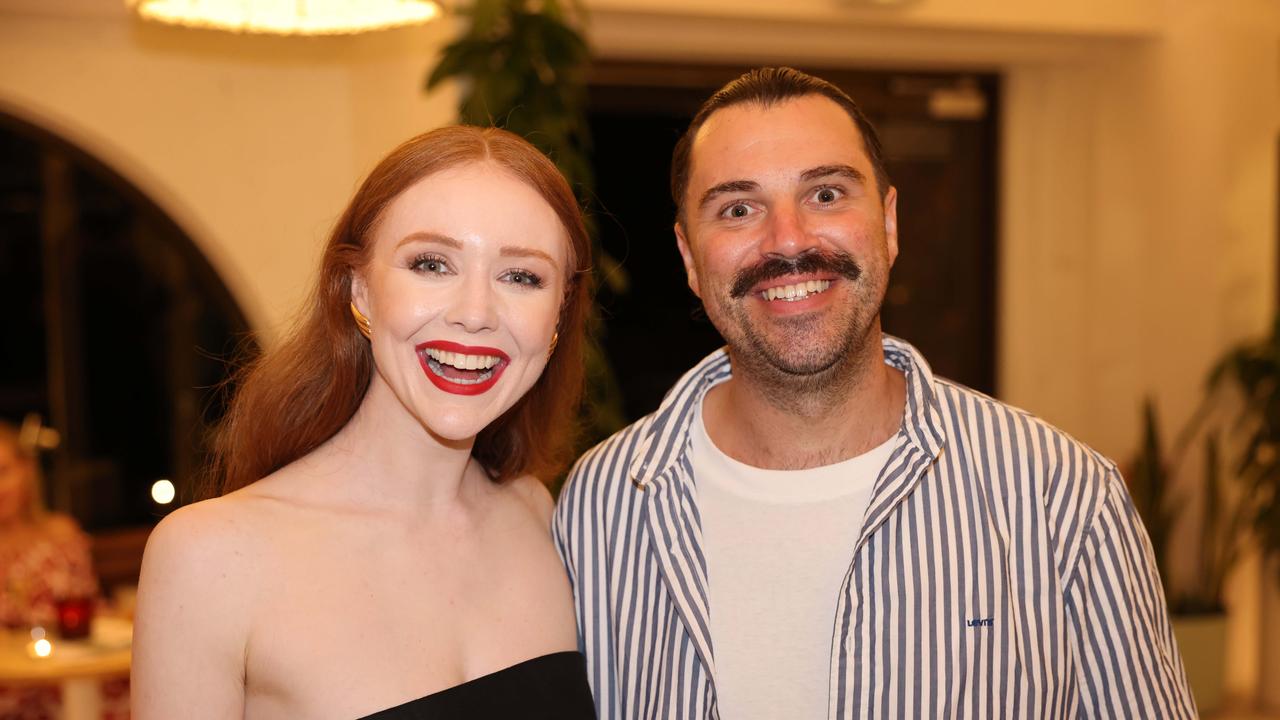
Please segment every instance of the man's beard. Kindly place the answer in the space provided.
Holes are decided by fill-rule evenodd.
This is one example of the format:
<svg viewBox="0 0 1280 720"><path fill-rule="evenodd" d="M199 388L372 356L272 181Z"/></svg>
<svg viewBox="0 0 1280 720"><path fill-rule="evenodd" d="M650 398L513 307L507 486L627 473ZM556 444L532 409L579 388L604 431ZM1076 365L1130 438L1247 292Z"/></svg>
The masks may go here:
<svg viewBox="0 0 1280 720"><path fill-rule="evenodd" d="M791 258L773 257L738 272L729 288L729 301L722 305L727 326L722 331L734 351L735 375L741 371L751 376L775 402L803 401L801 396L835 395L844 394L864 363L869 332L876 326L881 298L873 297L876 283L849 254L811 250ZM755 300L747 297L762 281L824 271L848 282L853 298L844 307L830 308L820 314L775 319L766 330L754 322L746 306Z"/></svg>

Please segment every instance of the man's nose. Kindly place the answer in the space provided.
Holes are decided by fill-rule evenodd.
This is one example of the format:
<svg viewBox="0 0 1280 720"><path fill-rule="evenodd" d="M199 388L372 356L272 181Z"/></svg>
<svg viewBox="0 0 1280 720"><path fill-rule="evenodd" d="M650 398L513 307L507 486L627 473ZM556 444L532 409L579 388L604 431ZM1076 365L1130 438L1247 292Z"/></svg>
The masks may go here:
<svg viewBox="0 0 1280 720"><path fill-rule="evenodd" d="M761 249L762 254L772 254L787 257L794 257L816 246L816 238L810 233L800 208L790 203L776 204L771 210L767 230Z"/></svg>
<svg viewBox="0 0 1280 720"><path fill-rule="evenodd" d="M497 304L499 301L489 280L483 274L472 273L465 276L453 288L454 294L451 298L445 316L446 323L469 333L476 333L494 330L497 326L498 310Z"/></svg>

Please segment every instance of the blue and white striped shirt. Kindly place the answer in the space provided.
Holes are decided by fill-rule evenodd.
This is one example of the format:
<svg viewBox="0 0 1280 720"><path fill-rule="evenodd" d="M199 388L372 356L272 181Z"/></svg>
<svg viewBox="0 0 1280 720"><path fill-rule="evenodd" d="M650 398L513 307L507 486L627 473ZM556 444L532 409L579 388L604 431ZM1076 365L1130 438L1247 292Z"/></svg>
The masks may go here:
<svg viewBox="0 0 1280 720"><path fill-rule="evenodd" d="M1150 544L1114 463L1030 414L934 376L916 350L900 340L884 338L885 361L906 374L905 416L890 459L878 479L842 586L832 627L828 718L1195 718L1196 713L1171 628ZM709 633L707 578L689 444L691 423L707 389L731 375L729 356L721 349L683 376L655 412L598 445L578 461L560 497L552 530L573 583L580 637L601 719L717 718L713 640Z"/></svg>

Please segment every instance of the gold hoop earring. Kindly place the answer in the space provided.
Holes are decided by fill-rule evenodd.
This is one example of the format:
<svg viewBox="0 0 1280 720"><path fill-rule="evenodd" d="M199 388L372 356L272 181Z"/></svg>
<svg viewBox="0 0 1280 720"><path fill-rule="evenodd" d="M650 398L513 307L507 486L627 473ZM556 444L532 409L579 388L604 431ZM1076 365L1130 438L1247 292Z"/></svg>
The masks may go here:
<svg viewBox="0 0 1280 720"><path fill-rule="evenodd" d="M554 353L558 342L558 331L553 333L553 337L548 350L548 358Z"/></svg>
<svg viewBox="0 0 1280 720"><path fill-rule="evenodd" d="M366 338L371 340L372 334L371 322L368 317L363 314L352 301L350 307L356 325L358 329Z"/></svg>

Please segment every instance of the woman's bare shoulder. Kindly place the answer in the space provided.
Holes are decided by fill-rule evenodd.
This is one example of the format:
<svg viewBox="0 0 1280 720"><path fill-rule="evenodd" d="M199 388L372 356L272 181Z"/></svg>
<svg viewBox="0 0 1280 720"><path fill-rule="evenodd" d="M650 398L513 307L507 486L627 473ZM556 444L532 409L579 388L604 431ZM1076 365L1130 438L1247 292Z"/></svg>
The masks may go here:
<svg viewBox="0 0 1280 720"><path fill-rule="evenodd" d="M299 519L298 510L315 504L308 489L313 486L317 468L308 456L250 484L221 496L183 506L166 517L157 525L148 543L148 550L167 555L208 557L211 561L221 559L252 569L251 562L276 540L294 530Z"/></svg>
<svg viewBox="0 0 1280 720"><path fill-rule="evenodd" d="M144 570L155 569L161 577L186 578L202 583L200 575L229 572L237 565L242 567L245 551L261 542L261 534L268 525L255 516L262 514L250 497L232 494L183 506L162 519L149 536L144 554Z"/></svg>
<svg viewBox="0 0 1280 720"><path fill-rule="evenodd" d="M201 576L236 577L245 582L261 564L263 554L280 534L288 532L291 523L286 522L287 502L280 502L288 495L277 492L282 477L290 474L286 468L266 478L222 496L203 500L179 508L164 518L150 534L144 555L144 572L149 566L163 566L175 570L180 565L196 560L194 565L182 568L181 576L189 577L197 583L210 579Z"/></svg>
<svg viewBox="0 0 1280 720"><path fill-rule="evenodd" d="M176 706L191 702L208 707L225 707L229 713L242 707L244 669L262 572L257 552L263 546L263 524L252 504L243 496L228 496L183 506L165 517L151 533L144 552L134 629L134 677L135 709L146 710L135 717L173 717Z"/></svg>

